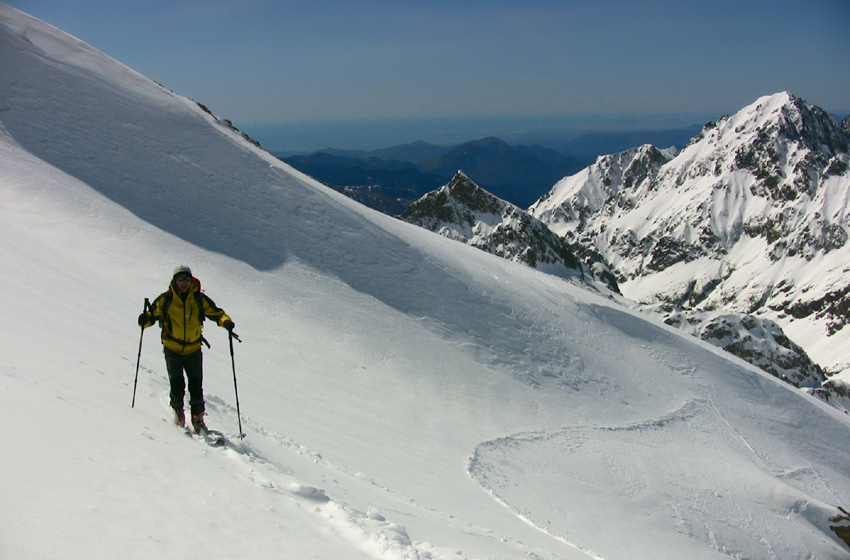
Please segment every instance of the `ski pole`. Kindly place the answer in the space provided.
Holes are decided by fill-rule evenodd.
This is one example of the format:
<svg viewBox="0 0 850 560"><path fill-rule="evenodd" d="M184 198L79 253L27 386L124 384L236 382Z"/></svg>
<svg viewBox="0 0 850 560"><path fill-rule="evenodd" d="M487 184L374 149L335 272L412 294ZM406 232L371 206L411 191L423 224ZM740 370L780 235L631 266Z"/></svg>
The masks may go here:
<svg viewBox="0 0 850 560"><path fill-rule="evenodd" d="M141 329L139 346L135 376L133 394L131 408L134 408L136 392L139 370L142 347L143 337L145 328L143 325ZM144 303L144 307L143 312L146 313L149 311L150 305L149 299L145 297Z"/></svg>
<svg viewBox="0 0 850 560"><path fill-rule="evenodd" d="M238 394L237 378L236 375L235 360L233 344L234 339L241 343L241 340L236 333L229 331L229 344L231 357L236 404L240 439L246 437L242 430L240 406Z"/></svg>

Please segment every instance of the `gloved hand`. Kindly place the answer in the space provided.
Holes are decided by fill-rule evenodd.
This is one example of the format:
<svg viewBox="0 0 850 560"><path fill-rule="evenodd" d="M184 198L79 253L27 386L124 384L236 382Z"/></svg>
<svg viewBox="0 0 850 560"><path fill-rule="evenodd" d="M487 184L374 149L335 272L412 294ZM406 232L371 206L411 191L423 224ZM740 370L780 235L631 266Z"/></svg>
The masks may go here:
<svg viewBox="0 0 850 560"><path fill-rule="evenodd" d="M235 326L234 322L231 320L226 320L222 325L222 327L229 331L229 332L233 330Z"/></svg>
<svg viewBox="0 0 850 560"><path fill-rule="evenodd" d="M150 322L150 315L147 312L141 313L138 318L138 324L140 327L144 327L148 325Z"/></svg>

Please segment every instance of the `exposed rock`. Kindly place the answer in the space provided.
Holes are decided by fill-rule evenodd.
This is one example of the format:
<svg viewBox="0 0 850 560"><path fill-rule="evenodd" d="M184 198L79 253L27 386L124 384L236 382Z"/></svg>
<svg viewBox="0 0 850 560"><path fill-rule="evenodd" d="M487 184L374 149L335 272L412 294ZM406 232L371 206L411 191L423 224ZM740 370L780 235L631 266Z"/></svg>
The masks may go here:
<svg viewBox="0 0 850 560"><path fill-rule="evenodd" d="M553 233L546 225L515 205L502 200L481 188L459 170L448 184L416 201L401 215L401 219L499 256L567 278L587 278L603 282L611 291L618 292L616 282L604 261L598 253L571 242Z"/></svg>
<svg viewBox="0 0 850 560"><path fill-rule="evenodd" d="M740 313L713 312L686 310L670 305L638 306L640 311L658 316L666 323L723 349L732 354L797 387L820 389L827 379L822 368L813 362L802 348L789 339L778 324L770 320Z"/></svg>
<svg viewBox="0 0 850 560"><path fill-rule="evenodd" d="M590 243L610 265L625 296L643 304L671 303L694 311L731 312L768 319L803 338L796 340L826 372L836 373L850 367L845 348L850 286L850 214L850 117L840 125L830 114L786 92L764 97L733 115L705 125L700 134L678 153L661 151L649 145L598 159L591 167L564 179L528 210L558 234Z"/></svg>

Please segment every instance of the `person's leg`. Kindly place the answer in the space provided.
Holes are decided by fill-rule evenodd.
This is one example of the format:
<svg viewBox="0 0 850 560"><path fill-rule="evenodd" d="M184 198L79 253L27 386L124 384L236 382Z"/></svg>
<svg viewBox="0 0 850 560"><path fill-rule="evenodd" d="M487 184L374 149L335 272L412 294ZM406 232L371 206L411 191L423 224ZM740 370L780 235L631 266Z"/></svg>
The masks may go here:
<svg viewBox="0 0 850 560"><path fill-rule="evenodd" d="M184 412L185 382L183 373L184 365L184 357L166 348L164 350L166 365L170 383L170 405L175 414L175 422L180 425L185 425L185 419Z"/></svg>
<svg viewBox="0 0 850 560"><path fill-rule="evenodd" d="M193 426L198 427L204 427L203 416L205 409L203 390L203 362L202 353L200 350L192 354L184 356L184 366L188 382L188 386L190 397L190 406L192 417Z"/></svg>

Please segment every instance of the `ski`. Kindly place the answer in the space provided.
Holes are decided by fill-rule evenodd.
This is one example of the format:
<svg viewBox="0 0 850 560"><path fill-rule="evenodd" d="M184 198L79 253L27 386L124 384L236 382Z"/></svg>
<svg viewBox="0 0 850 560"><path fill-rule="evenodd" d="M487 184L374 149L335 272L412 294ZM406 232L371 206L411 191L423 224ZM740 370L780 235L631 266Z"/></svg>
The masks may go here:
<svg viewBox="0 0 850 560"><path fill-rule="evenodd" d="M214 430L201 430L203 431L195 435L202 437L205 442L211 446L216 447L226 446L227 441L225 437L221 432Z"/></svg>
<svg viewBox="0 0 850 560"><path fill-rule="evenodd" d="M204 430L199 433L194 432L190 427L177 424L173 424L179 429L182 430L185 435L193 439L198 439L202 440L212 447L222 447L227 445L228 441L222 432L215 430Z"/></svg>
<svg viewBox="0 0 850 560"><path fill-rule="evenodd" d="M188 436L202 440L213 447L221 447L226 445L227 441L223 433L215 430L202 430L199 432L194 432L190 427L182 427Z"/></svg>

